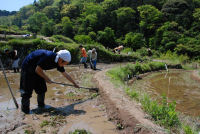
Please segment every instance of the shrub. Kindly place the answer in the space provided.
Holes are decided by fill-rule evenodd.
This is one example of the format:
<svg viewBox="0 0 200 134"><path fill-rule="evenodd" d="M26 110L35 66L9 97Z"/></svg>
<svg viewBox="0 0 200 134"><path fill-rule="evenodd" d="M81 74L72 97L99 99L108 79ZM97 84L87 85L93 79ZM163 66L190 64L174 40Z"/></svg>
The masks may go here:
<svg viewBox="0 0 200 134"><path fill-rule="evenodd" d="M51 40L54 42L58 42L71 43L76 43L71 39L62 35L52 35L54 36L50 37L50 41Z"/></svg>

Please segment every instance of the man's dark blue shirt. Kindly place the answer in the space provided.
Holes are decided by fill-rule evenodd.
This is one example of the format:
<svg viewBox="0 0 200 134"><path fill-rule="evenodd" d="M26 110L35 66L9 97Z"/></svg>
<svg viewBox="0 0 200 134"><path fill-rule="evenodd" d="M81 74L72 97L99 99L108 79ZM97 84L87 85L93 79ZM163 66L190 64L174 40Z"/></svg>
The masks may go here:
<svg viewBox="0 0 200 134"><path fill-rule="evenodd" d="M55 62L55 57L56 59L57 54L51 51L46 50L42 49L41 49L34 51L29 54L24 60L22 64L22 70L23 70L29 73L35 73L35 70L37 66L39 66L44 70L49 70L55 68L57 68L58 71L63 72L65 71L64 67L61 67L58 65L59 64Z"/></svg>

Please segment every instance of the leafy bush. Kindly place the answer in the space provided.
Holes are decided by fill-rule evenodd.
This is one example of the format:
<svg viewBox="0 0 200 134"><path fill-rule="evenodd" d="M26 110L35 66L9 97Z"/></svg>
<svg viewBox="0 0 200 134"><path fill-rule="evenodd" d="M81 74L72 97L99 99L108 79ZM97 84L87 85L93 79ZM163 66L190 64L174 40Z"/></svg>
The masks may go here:
<svg viewBox="0 0 200 134"><path fill-rule="evenodd" d="M92 40L90 36L88 35L76 35L75 37L74 35L74 40L78 43L84 44L91 43L92 43Z"/></svg>
<svg viewBox="0 0 200 134"><path fill-rule="evenodd" d="M169 60L170 63L178 64L187 62L189 59L190 58L186 55L179 55L175 52L171 52L169 49L167 52L160 55L159 59L165 60Z"/></svg>
<svg viewBox="0 0 200 134"><path fill-rule="evenodd" d="M91 132L87 132L86 130L82 129L77 129L73 132L69 132L69 134L91 134Z"/></svg>
<svg viewBox="0 0 200 134"><path fill-rule="evenodd" d="M108 71L109 74L113 76L113 78L123 80L121 81L127 80L128 75L132 77L132 76L147 72L152 71L161 70L165 69L165 64L160 62L151 62L144 64L143 64L136 62L136 64L127 64L127 65L120 68L115 69L115 71L109 70L111 71Z"/></svg>
<svg viewBox="0 0 200 134"><path fill-rule="evenodd" d="M18 50L19 58L20 56L21 61L23 61L24 57L30 53L31 52L38 49L45 49L50 50L52 51L55 47L57 52L58 51L62 49L66 49L69 50L72 56L72 62L70 63L78 63L80 58L80 55L79 44L73 43L55 42L48 42L44 40L38 38L36 39L28 39L30 40L22 39L14 39L4 43L1 42L0 45L0 50L3 54L3 50L6 48L14 49ZM97 44L89 44L84 46L86 49L87 50L94 48L96 48L98 55L98 62L110 62L129 61L134 61L138 60L138 57L136 57L129 55L118 55L114 54L106 49L105 48L105 47L101 45L96 43ZM56 37L61 37L62 39L62 36L58 36Z"/></svg>
<svg viewBox="0 0 200 134"><path fill-rule="evenodd" d="M191 128L190 126L186 125L187 126L183 126L184 132L186 134L195 134Z"/></svg>
<svg viewBox="0 0 200 134"><path fill-rule="evenodd" d="M163 103L159 104L155 101L151 100L147 95L144 95L144 97L141 102L145 111L147 111L152 117L155 121L164 126L168 128L177 127L181 126L180 125L180 121L179 121L177 112L175 110L176 107L175 102L171 103L168 104L167 101L166 97L164 97L162 98L162 102Z"/></svg>
<svg viewBox="0 0 200 134"><path fill-rule="evenodd" d="M71 39L62 35L52 35L54 36L50 37L50 41L51 40L54 42L58 42L71 43L76 43Z"/></svg>

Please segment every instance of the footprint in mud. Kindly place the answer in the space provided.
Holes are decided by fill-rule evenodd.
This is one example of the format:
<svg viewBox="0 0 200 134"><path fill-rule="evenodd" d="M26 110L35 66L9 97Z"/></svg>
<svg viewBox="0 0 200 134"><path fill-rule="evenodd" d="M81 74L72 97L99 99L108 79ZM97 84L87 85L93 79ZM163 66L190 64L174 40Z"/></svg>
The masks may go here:
<svg viewBox="0 0 200 134"><path fill-rule="evenodd" d="M57 91L56 90L55 95L59 96L57 95L62 95L64 93L61 91Z"/></svg>

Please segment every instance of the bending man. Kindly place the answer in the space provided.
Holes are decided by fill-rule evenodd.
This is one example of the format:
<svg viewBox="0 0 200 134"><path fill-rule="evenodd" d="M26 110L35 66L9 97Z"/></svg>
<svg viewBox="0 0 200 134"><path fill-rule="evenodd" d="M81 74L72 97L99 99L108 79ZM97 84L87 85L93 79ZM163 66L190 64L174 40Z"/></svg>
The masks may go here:
<svg viewBox="0 0 200 134"><path fill-rule="evenodd" d="M96 69L97 55L96 49L94 47L93 49L88 51L88 53L90 60L90 65L91 69L97 70Z"/></svg>
<svg viewBox="0 0 200 134"><path fill-rule="evenodd" d="M21 75L20 86L21 98L22 96L21 105L21 109L24 113L28 114L30 111L30 99L32 95L33 90L35 90L37 97L38 107L43 108L45 105L44 101L45 97L45 93L47 90L46 82L49 83L53 83L49 77L45 74L43 70L49 70L55 68L60 72L61 72L64 77L74 84L75 87L79 88L79 87L75 82L68 74L69 73L65 72L64 65L67 65L71 60L71 55L69 51L65 50L60 50L59 52L55 53L51 51L41 49L33 52L28 55L24 60L22 64Z"/></svg>

